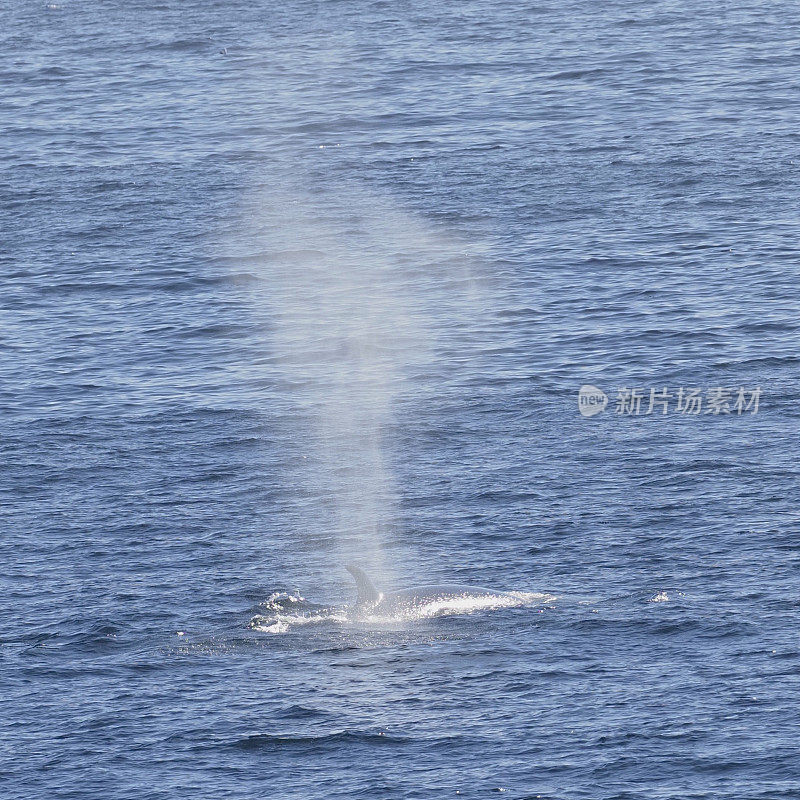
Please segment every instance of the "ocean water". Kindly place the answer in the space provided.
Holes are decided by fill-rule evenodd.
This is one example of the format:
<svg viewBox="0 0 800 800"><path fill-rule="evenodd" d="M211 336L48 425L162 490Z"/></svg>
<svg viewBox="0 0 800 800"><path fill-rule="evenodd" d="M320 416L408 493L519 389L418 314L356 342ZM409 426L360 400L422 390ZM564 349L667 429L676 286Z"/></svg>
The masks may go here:
<svg viewBox="0 0 800 800"><path fill-rule="evenodd" d="M543 798L547 800L776 800L800 797L797 709L800 698L798 241L800 229L797 8L780 2L439 2L43 1L6 0L2 5L0 85L0 792L3 798L246 799ZM456 582L521 593L513 608L463 604L410 618L353 620L347 562L361 563L384 588ZM609 405L594 417L579 414L578 391L587 384ZM704 404L693 414L676 408L693 387Z"/></svg>

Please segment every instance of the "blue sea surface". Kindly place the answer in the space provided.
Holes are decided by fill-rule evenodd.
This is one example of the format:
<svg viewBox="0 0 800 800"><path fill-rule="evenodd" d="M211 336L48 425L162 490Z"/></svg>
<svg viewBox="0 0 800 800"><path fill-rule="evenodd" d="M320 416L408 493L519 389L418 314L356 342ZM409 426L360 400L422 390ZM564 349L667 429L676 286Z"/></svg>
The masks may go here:
<svg viewBox="0 0 800 800"><path fill-rule="evenodd" d="M781 2L470 0L459 2L171 0L4 0L0 41L0 793L3 799L138 800L488 798L571 800L798 800L800 682L800 115L798 6ZM344 563L361 563L384 589L451 582L528 593L524 605L410 619L355 621L341 610L356 596ZM578 411L582 385L604 392L609 405L592 417ZM699 414L677 406L699 388Z"/></svg>

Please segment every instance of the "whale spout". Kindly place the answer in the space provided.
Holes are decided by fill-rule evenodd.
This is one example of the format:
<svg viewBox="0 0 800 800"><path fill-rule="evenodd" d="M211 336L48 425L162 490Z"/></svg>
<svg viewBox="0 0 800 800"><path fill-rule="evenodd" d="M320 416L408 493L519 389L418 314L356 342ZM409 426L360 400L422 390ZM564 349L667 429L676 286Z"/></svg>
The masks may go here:
<svg viewBox="0 0 800 800"><path fill-rule="evenodd" d="M383 595L377 589L362 569L354 565L346 565L346 569L353 577L356 583L358 594L357 601L358 605L373 605L379 603Z"/></svg>

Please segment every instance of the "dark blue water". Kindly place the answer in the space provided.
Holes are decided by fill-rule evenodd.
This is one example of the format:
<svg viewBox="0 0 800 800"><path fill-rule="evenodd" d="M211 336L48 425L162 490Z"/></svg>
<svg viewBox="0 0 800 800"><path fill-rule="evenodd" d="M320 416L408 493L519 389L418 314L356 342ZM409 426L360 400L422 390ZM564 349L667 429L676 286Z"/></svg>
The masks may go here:
<svg viewBox="0 0 800 800"><path fill-rule="evenodd" d="M797 706L800 697L798 244L800 229L797 8L780 2L349 2L11 2L2 5L0 85L0 686L0 774L3 798L484 798L687 800L798 798ZM315 604L342 606L354 596L343 561L369 565L388 586L450 582L545 594L527 606L380 624L346 622ZM708 414L616 414L618 388L761 389L759 412ZM577 390L586 383L608 392L609 408L590 419L578 414Z"/></svg>

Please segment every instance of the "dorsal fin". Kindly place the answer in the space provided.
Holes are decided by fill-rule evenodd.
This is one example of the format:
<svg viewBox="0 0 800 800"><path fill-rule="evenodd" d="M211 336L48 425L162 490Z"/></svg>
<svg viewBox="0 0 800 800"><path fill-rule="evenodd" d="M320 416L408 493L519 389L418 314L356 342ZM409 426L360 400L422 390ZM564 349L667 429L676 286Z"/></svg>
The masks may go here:
<svg viewBox="0 0 800 800"><path fill-rule="evenodd" d="M356 583L358 594L357 604L374 604L380 601L382 595L375 587L363 570L354 565L346 565L346 569L353 577Z"/></svg>

